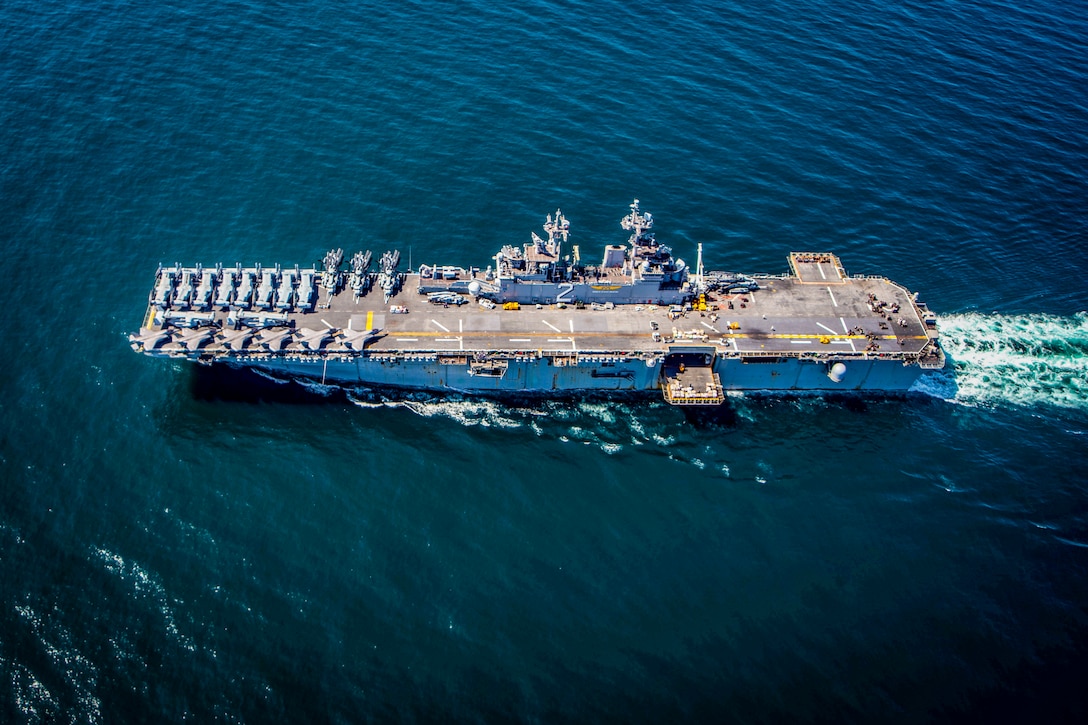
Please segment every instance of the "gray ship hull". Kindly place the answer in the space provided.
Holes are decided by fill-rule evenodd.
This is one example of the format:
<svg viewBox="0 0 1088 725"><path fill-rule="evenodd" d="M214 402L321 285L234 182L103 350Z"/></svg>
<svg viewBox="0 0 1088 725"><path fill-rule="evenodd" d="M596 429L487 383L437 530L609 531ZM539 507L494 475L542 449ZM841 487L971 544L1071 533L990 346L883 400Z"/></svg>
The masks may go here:
<svg viewBox="0 0 1088 725"><path fill-rule="evenodd" d="M271 358L259 361L235 361L234 365L260 369L278 377L307 379L338 386L479 393L527 393L552 395L562 393L621 391L658 393L662 387L663 365L661 360L627 359L623 356L585 356L576 363L556 366L553 359L528 355L521 358L511 358L502 376L474 374L463 363L439 363L437 355L385 359L357 358L342 360ZM829 361L790 359L762 362L745 362L737 358L717 358L711 366L726 391L895 393L908 391L924 371L916 365L906 365L895 359L850 360L839 382L829 377Z"/></svg>

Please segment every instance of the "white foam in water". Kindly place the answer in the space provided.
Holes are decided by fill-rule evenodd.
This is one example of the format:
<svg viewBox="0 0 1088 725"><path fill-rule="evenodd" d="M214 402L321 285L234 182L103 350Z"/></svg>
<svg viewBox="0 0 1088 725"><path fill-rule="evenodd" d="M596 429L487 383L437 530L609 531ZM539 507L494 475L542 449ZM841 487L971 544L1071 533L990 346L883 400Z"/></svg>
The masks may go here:
<svg viewBox="0 0 1088 725"><path fill-rule="evenodd" d="M281 385L288 384L291 380L282 378L266 372L257 367L252 367L251 369L255 374L272 382Z"/></svg>
<svg viewBox="0 0 1088 725"><path fill-rule="evenodd" d="M606 423L616 423L616 416L609 404L598 402L593 402L583 401L578 406L581 411Z"/></svg>
<svg viewBox="0 0 1088 725"><path fill-rule="evenodd" d="M439 396L424 392L402 392L393 397L385 397L391 393L360 388L348 392L348 400L361 408L404 408L423 418L445 418L465 426L492 427L498 429L528 428L536 437L549 437L565 443L574 442L596 447L608 455L614 455L623 451L625 445L652 445L671 447L677 440L676 436L647 429L646 421L639 418L643 406L631 406L619 401L578 401L538 400L529 406L522 404L512 407L500 399ZM703 469L706 463L696 459L692 464Z"/></svg>
<svg viewBox="0 0 1088 725"><path fill-rule="evenodd" d="M627 425L632 444L638 445L652 441L659 442L659 436L647 437L643 423L635 417L630 409L613 402L607 403L581 401L573 406L558 401L540 400L529 407L522 406L512 407L503 401L486 398L466 398L435 396L427 393L402 393L403 397L387 398L373 391L360 389L349 394L348 399L354 404L364 408L385 407L404 408L422 417L444 417L464 425L511 429L527 427L537 436L557 435L557 431L539 421L555 423L562 421L574 422L565 435L558 435L559 440L568 441L574 439L587 444L595 444L608 454L614 454L622 450L623 445L616 441L606 441L579 424L591 419L613 425L620 421Z"/></svg>
<svg viewBox="0 0 1088 725"><path fill-rule="evenodd" d="M940 317L941 344L951 359L952 370L922 377L911 390L958 402L986 405L1008 403L1019 405L1047 404L1068 408L1088 408L1088 313L1081 312L1069 317L1046 315L1008 315L967 313Z"/></svg>
<svg viewBox="0 0 1088 725"><path fill-rule="evenodd" d="M299 378L297 381L301 386L309 391L321 396L326 397L341 389L339 386L321 383L303 378Z"/></svg>
<svg viewBox="0 0 1088 725"><path fill-rule="evenodd" d="M439 398L422 394L412 399L382 400L378 402L361 399L354 395L349 396L350 401L361 407L402 407L422 417L443 416L467 426L479 425L485 427L508 428L517 428L522 426L523 422L516 419L501 405L495 401L481 398L476 399Z"/></svg>

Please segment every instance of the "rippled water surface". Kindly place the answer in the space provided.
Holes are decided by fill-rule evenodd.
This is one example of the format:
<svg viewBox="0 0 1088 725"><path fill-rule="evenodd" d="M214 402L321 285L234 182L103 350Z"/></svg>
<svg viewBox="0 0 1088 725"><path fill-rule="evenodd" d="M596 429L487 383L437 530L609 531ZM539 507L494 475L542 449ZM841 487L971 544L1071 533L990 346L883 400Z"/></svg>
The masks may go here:
<svg viewBox="0 0 1088 725"><path fill-rule="evenodd" d="M0 722L476 720L481 721L1083 721L1088 660L1088 135L1088 16L1082 3L893 2L645 3L532 1L512 7L483 3L44 3L13 0L0 5L0 298L7 355L0 386ZM688 259L702 242L708 267L779 274L791 249L834 250L851 273L883 274L918 292L939 315L950 366L901 399L735 396L718 412L685 413L654 399L503 400L330 389L143 358L128 349L158 263L313 263L329 248L398 248L413 260L485 265L499 245L521 241L560 205L583 252L626 238L617 222L634 196L655 214L659 237Z"/></svg>

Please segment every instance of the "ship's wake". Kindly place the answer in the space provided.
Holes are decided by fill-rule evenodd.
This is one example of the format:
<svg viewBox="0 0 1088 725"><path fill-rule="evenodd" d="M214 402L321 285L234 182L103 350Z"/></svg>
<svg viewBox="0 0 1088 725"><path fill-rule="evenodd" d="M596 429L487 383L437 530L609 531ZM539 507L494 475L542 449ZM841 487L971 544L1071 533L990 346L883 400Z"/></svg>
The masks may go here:
<svg viewBox="0 0 1088 725"><path fill-rule="evenodd" d="M466 398L456 395L443 395L424 392L412 392L378 393L369 389L355 389L349 393L348 400L359 407L368 408L382 407L393 408L404 408L421 417L446 417L464 425L500 428L520 428L524 421L517 408L505 406L494 400Z"/></svg>
<svg viewBox="0 0 1088 725"><path fill-rule="evenodd" d="M550 399L511 396L501 399L454 394L436 394L425 392L399 392L356 389L348 394L348 401L362 408L400 408L424 418L449 419L464 426L500 429L525 429L539 437L552 438L568 443L594 446L612 455L630 447L647 446L667 446L675 441L673 437L659 435L656 431L675 423L675 411L659 400L629 401L590 397Z"/></svg>
<svg viewBox="0 0 1088 725"><path fill-rule="evenodd" d="M950 360L948 368L940 373L923 376L911 390L956 402L979 405L1011 404L1020 406L1049 405L1072 409L1088 409L1088 313L1082 312L1067 317L1040 314L1010 315L967 313L940 317L941 343Z"/></svg>

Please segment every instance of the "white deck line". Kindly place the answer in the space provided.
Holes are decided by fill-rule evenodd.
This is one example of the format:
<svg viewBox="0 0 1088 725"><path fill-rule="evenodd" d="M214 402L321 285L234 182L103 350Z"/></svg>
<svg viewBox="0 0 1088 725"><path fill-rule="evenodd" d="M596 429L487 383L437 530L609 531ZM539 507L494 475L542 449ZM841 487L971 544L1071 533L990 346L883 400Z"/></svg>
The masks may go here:
<svg viewBox="0 0 1088 725"><path fill-rule="evenodd" d="M834 306L838 307L838 304L832 291L830 287L826 288L830 296Z"/></svg>
<svg viewBox="0 0 1088 725"><path fill-rule="evenodd" d="M825 274L821 263L817 263L817 268L821 275L821 278L825 280L827 279L826 274Z"/></svg>
<svg viewBox="0 0 1088 725"><path fill-rule="evenodd" d="M554 338L548 339L548 342L568 342L571 344L572 352L577 350L574 337L568 338Z"/></svg>
<svg viewBox="0 0 1088 725"><path fill-rule="evenodd" d="M556 332L560 333L563 331L545 320L542 320L542 322Z"/></svg>
<svg viewBox="0 0 1088 725"><path fill-rule="evenodd" d="M509 338L510 343L511 342L515 342L524 343L532 342L531 338Z"/></svg>
<svg viewBox="0 0 1088 725"><path fill-rule="evenodd" d="M720 332L714 326L704 321L701 321L701 324L707 328L715 332Z"/></svg>
<svg viewBox="0 0 1088 725"><path fill-rule="evenodd" d="M844 333L849 334L849 330L845 321L844 317L840 317L840 322L842 325ZM855 354L857 351L853 339L849 338L847 340L852 350Z"/></svg>
<svg viewBox="0 0 1088 725"><path fill-rule="evenodd" d="M837 332L833 330L829 327L821 323L817 322L816 324L828 332L832 334L838 334Z"/></svg>
<svg viewBox="0 0 1088 725"><path fill-rule="evenodd" d="M791 344L802 344L806 345L811 344L811 341L807 340L790 340Z"/></svg>
<svg viewBox="0 0 1088 725"><path fill-rule="evenodd" d="M450 332L449 328L446 327L440 323L436 320L432 319L431 322L441 329L446 332Z"/></svg>

